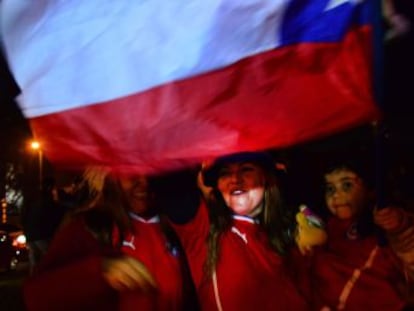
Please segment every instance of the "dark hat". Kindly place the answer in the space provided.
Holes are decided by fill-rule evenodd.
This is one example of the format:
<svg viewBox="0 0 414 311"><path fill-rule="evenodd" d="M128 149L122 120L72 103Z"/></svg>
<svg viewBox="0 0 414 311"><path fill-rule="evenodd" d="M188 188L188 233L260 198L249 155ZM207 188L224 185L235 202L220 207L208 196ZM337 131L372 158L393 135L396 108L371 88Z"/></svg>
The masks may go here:
<svg viewBox="0 0 414 311"><path fill-rule="evenodd" d="M227 155L216 158L213 162L202 169L203 179L205 185L211 187L215 186L218 178L219 171L223 166L231 163L246 162L251 162L256 163L262 167L266 171L271 171L275 172L276 168L275 166L276 164L273 158L269 153L265 152L241 152Z"/></svg>

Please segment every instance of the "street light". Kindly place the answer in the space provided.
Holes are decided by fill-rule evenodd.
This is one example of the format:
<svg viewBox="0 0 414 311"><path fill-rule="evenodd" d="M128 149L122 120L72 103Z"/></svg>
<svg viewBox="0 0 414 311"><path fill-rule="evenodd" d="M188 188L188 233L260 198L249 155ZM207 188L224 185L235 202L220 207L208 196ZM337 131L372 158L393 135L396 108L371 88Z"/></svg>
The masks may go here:
<svg viewBox="0 0 414 311"><path fill-rule="evenodd" d="M30 147L38 152L39 166L39 183L40 187L42 187L43 177L43 153L40 142L39 142L35 140L31 142Z"/></svg>

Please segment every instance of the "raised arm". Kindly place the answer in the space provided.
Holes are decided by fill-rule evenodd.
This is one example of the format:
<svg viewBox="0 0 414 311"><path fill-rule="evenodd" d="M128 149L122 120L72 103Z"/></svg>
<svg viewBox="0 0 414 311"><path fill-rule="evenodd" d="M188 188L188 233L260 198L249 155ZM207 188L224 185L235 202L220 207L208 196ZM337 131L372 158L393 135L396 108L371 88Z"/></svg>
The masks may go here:
<svg viewBox="0 0 414 311"><path fill-rule="evenodd" d="M384 229L386 232L390 245L396 254L403 262L408 276L414 282L414 215L407 212L401 208L393 207L388 207L374 212L374 219L377 225Z"/></svg>

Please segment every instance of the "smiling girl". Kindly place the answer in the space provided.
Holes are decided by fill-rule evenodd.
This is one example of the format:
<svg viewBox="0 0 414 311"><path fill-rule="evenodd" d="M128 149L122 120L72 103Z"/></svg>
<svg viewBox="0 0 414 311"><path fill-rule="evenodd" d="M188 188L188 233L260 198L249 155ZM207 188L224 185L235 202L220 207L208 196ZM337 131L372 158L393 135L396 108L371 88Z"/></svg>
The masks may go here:
<svg viewBox="0 0 414 311"><path fill-rule="evenodd" d="M201 205L192 221L176 228L190 259L190 264L197 289L202 310L308 310L309 306L294 280L293 273L289 265L292 251L295 247L292 232L294 232L294 216L283 204L279 188L274 161L269 154L262 152L243 152L218 158L203 169L198 182L206 197L206 205Z"/></svg>
<svg viewBox="0 0 414 311"><path fill-rule="evenodd" d="M370 163L347 158L335 160L330 163L324 174L325 198L326 206L330 213L327 224L328 241L324 249L319 249L314 254L312 270L315 295L315 305L317 310L403 310L407 305L406 299L412 289L414 261L409 258L414 258L414 235L413 218L402 209L397 207L389 206L382 209L376 209L375 193L373 185L373 176ZM383 229L386 233L389 245L383 246L378 243L378 228Z"/></svg>

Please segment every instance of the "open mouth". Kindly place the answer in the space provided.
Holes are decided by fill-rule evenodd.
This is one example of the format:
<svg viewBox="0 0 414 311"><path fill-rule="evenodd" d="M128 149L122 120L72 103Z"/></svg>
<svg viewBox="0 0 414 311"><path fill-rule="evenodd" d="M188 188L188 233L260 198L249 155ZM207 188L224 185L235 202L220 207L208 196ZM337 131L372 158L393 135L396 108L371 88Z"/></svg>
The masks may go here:
<svg viewBox="0 0 414 311"><path fill-rule="evenodd" d="M234 189L236 190L232 190L230 193L231 195L236 196L244 194L246 191L245 191L241 189Z"/></svg>

